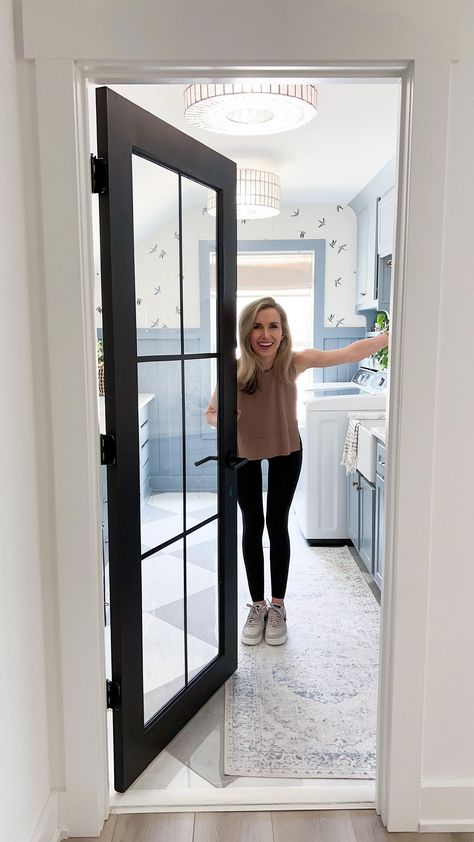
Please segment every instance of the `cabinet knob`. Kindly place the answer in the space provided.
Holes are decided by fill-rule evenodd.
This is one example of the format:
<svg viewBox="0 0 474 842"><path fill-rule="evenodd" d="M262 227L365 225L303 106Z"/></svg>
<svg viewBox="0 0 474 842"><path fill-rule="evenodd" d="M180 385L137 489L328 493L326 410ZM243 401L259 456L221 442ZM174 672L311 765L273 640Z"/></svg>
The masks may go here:
<svg viewBox="0 0 474 842"><path fill-rule="evenodd" d="M365 292L360 292L360 296L364 296L368 293Z"/></svg>

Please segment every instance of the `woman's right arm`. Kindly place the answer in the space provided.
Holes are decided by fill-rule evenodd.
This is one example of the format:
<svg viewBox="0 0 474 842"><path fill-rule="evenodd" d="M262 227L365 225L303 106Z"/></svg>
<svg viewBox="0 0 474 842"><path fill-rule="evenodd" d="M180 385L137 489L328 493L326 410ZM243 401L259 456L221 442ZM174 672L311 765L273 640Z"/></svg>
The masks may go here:
<svg viewBox="0 0 474 842"><path fill-rule="evenodd" d="M216 387L207 408L204 413L207 421L210 426L217 428L217 387ZM241 410L237 408L236 413L237 420L239 420L241 414Z"/></svg>
<svg viewBox="0 0 474 842"><path fill-rule="evenodd" d="M207 421L210 426L217 428L217 387L216 387L207 408L204 413Z"/></svg>

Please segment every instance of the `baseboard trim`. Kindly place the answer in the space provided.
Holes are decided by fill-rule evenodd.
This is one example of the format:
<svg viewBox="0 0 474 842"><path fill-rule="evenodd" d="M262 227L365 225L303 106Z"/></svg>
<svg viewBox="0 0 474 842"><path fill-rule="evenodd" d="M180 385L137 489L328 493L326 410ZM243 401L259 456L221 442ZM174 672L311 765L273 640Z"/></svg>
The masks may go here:
<svg viewBox="0 0 474 842"><path fill-rule="evenodd" d="M419 831L422 833L426 832L433 833L455 833L457 832L470 833L474 832L474 820L470 821L464 821L460 820L458 821L449 821L445 822L429 821L421 821L419 825Z"/></svg>
<svg viewBox="0 0 474 842"><path fill-rule="evenodd" d="M421 832L474 832L474 780L449 781L445 780L437 780L435 781L425 781L422 785L421 790L419 827Z"/></svg>
<svg viewBox="0 0 474 842"><path fill-rule="evenodd" d="M177 790L129 790L122 794L115 792L110 794L110 813L153 812L263 811L272 810L375 809L375 782L358 780L321 780L313 785L295 786L216 788Z"/></svg>
<svg viewBox="0 0 474 842"><path fill-rule="evenodd" d="M51 791L42 811L34 831L30 838L30 842L59 842L67 837L67 833L59 828L58 813L58 793L55 791Z"/></svg>

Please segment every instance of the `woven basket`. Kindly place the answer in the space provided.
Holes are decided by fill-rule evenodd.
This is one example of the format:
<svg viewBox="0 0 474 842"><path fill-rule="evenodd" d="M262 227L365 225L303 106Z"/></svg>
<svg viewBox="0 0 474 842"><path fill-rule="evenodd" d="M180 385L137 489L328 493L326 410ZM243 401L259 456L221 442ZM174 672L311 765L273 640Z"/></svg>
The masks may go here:
<svg viewBox="0 0 474 842"><path fill-rule="evenodd" d="M99 396L105 396L105 386L104 367L103 363L98 366L98 378Z"/></svg>

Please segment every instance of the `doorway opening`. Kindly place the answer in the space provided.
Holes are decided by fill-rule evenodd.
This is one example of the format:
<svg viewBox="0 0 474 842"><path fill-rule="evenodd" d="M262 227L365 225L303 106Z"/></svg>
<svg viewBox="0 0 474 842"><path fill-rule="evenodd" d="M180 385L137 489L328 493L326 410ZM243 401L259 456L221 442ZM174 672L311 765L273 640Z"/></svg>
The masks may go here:
<svg viewBox="0 0 474 842"><path fill-rule="evenodd" d="M348 85L358 120L363 122L357 104L357 88L361 88L360 96L368 96L369 88L377 101L370 104L371 114L378 114L372 129L380 132L374 145L387 143L388 123L387 114L391 115L391 143L389 156L384 150L377 159L366 150L358 149L359 156L371 159L364 176L359 175L349 184L337 183L333 195L321 188L318 200L310 201L312 188L311 184L298 195L297 187L288 190L278 222L245 222L239 226L239 235L245 234L245 242L250 239L275 246L276 241L290 240L304 263L305 245L312 239L324 240L327 260L318 298L314 284L304 293L304 286L292 290L282 284L277 287L274 297L284 299L296 324L295 335L305 334L305 348L308 325L301 329L299 304L304 300L310 306L305 309L314 319L307 320L315 347L339 347L357 339L375 327L375 314L379 312L378 287L369 290L358 287L361 272L361 242L370 252L369 233L375 231L361 209L359 215L351 204L370 184L396 156L398 127L399 87L392 78L386 85ZM224 722L222 718L223 700L222 694L216 696L175 739L174 753L166 750L149 771L124 795L112 795L111 806L120 809L136 805L142 796L143 789L148 791L149 807L172 803L173 791L181 799L183 789L203 790L202 799L211 798L217 803L225 803L229 795L223 797L216 794L216 788L233 792L229 803L238 803L238 791L255 786L255 803L260 803L262 787L266 786L269 792L277 785L282 788L282 803L315 803L313 788L316 778L324 785L336 804L352 802L354 792L358 792L357 800L361 807L374 804L374 777L348 779L332 774L303 778L268 778L249 775L246 783L243 776L225 776L222 764L222 746L220 742L224 734ZM177 125L179 121L166 113L166 107L172 103L172 112L180 93L178 85L140 86L113 86L117 92L154 112L164 120ZM137 312L143 320L142 331L171 330L170 319L173 310L166 310L160 283L156 281L148 291L148 296L137 287ZM239 236L242 246L240 276L242 280L238 296L242 301L259 297L263 290L270 292L268 285L255 279L255 295L244 271L245 261L258 276L256 265L260 262L259 269L265 268L265 262L271 263L263 247L260 252L252 252L252 262L248 257L243 236ZM335 384L341 384L340 392L350 379L349 372L327 371L322 385L311 379L308 372L299 392L300 415L302 422L309 390L318 386L321 394L330 393ZM143 254L150 254L156 240L158 260L162 246L164 225L168 226L167 236L171 236L172 225L155 221L154 227L143 233L142 246ZM309 562L317 556L318 550L309 548L293 514L292 534L294 546L299 548L300 558L307 555ZM222 150L217 142L215 136L201 134L199 139L234 159L239 158L248 162L249 149L231 154L228 137ZM152 607L160 615L155 618L176 628L176 621L171 617L174 600L168 598L162 605ZM354 569L362 572L376 594L376 589L373 585L373 571L364 570L360 552L354 552ZM204 207L201 196L190 209L200 226L208 222L208 215L202 212ZM171 488L149 488L151 493L158 494L163 505L164 495L169 494L170 511L174 511ZM196 601L197 626L204 610L215 614L215 608L204 608L201 596ZM196 504L212 504L204 495L214 492L198 490L196 494ZM211 365L205 377L210 397L214 379ZM369 293L371 307L362 308L356 298L357 294L366 298ZM294 132L292 155L298 161L298 133ZM199 585L195 595L212 590L213 585L206 582ZM344 247L338 255L344 263L344 269L337 268L334 259L338 247ZM287 252L283 249L277 253L281 256L279 271L283 274ZM332 79L326 90L333 93L337 102L338 87ZM156 303L153 299L160 300L161 314L157 316L150 308ZM151 93L163 94L162 101L158 96L151 110L149 97ZM201 644L214 645L201 638L208 631L202 629L196 637ZM208 304L209 321L213 323L212 292ZM163 682L172 694L175 677ZM96 301L97 313L100 317L101 303L99 292ZM211 746L218 754L210 764ZM342 150L334 152L335 161L341 160ZM360 239L360 228L365 225L364 240ZM200 435L204 436L210 433L201 425ZM245 792L244 801L248 803L253 799ZM303 167L303 180L307 179L308 170ZM149 461L148 453L145 454L144 469ZM319 171L324 165L324 160L318 162ZM370 527L375 541L375 525ZM100 319L98 319L98 337L100 340ZM365 253L363 259L368 262L370 257ZM315 271L313 261L311 267L314 279ZM377 284L377 272L375 268L374 279ZM316 311L320 321L317 328ZM200 570L206 571L206 567L201 564ZM301 132L309 133L309 126ZM390 190L389 186L378 198ZM208 264L212 272L212 258ZM372 523L375 516L375 510L371 515ZM269 252L274 261L275 253ZM252 224L256 230L250 233ZM161 703L167 700L159 696ZM152 797L150 790L156 790ZM203 234L201 240L208 239ZM371 361L366 361L368 369ZM352 137L357 152L357 145Z"/></svg>

